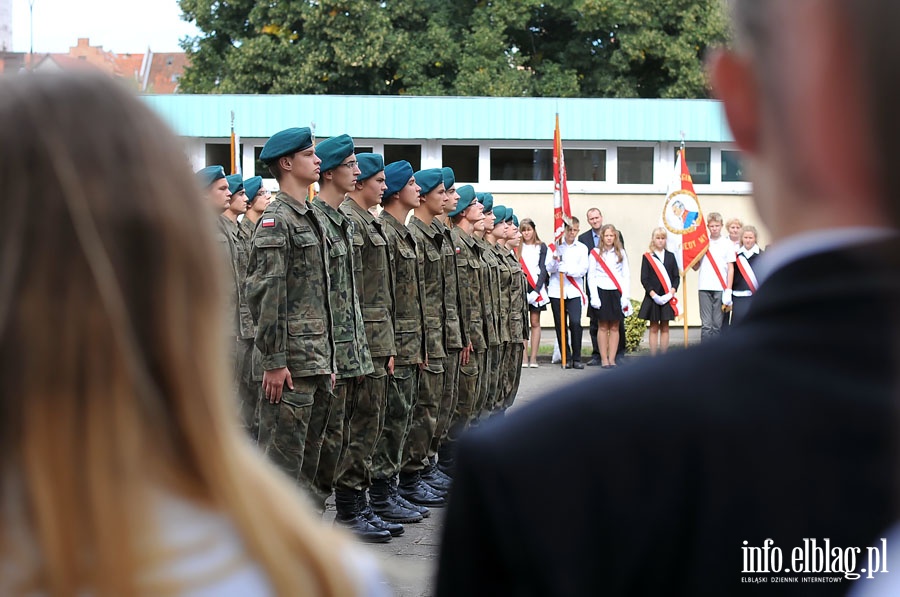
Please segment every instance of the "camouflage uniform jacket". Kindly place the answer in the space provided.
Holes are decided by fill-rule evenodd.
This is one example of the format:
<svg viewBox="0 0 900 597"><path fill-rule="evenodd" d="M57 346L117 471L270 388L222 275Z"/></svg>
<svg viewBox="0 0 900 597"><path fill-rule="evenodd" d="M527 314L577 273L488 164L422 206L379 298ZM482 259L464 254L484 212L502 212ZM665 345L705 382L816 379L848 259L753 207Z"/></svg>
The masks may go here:
<svg viewBox="0 0 900 597"><path fill-rule="evenodd" d="M514 252L507 250L506 261L509 266L511 274L510 293L510 342L520 342L528 339L530 334L530 317L526 298L528 290L527 281L518 258Z"/></svg>
<svg viewBox="0 0 900 597"><path fill-rule="evenodd" d="M220 214L216 221L216 240L226 267L227 279L227 290L228 294L226 303L225 319L228 323L229 336L236 338L240 337L241 332L240 325L240 308L242 294L242 282L243 278L239 271L240 254L239 254L236 224L230 220L224 215Z"/></svg>
<svg viewBox="0 0 900 597"><path fill-rule="evenodd" d="M499 273L499 263L491 245L483 239L475 237L476 247L485 266L481 271L483 290L481 297L483 305L485 332L489 346L496 346L501 344L499 332L500 300Z"/></svg>
<svg viewBox="0 0 900 597"><path fill-rule="evenodd" d="M423 363L426 358L426 347L424 329L424 319L423 257L416 252L416 242L408 228L384 210L378 217L382 224L391 256L392 272L394 283L394 325L396 350L395 365L399 366Z"/></svg>
<svg viewBox="0 0 900 597"><path fill-rule="evenodd" d="M328 285L327 256L320 226L310 206L280 191L266 209L256 229L249 258L247 279L248 301L254 321L258 326L255 343L261 354L261 367L267 371L287 366L292 376L300 377L335 373L335 354L331 331L331 318Z"/></svg>
<svg viewBox="0 0 900 597"><path fill-rule="evenodd" d="M329 275L329 295L332 319L332 334L335 351L336 375L338 379L350 378L373 373L373 366L366 337L357 291L354 274L354 259L351 242L354 228L353 223L340 212L317 197L312 201L313 209L320 221L329 257L327 264Z"/></svg>
<svg viewBox="0 0 900 597"><path fill-rule="evenodd" d="M509 252L506 248L498 244L491 247L496 257L498 263L499 279L499 306L498 329L501 343L508 343L511 339L510 333L511 297L512 288L511 283L511 271L506 257Z"/></svg>
<svg viewBox="0 0 900 597"><path fill-rule="evenodd" d="M451 233L457 255L458 288L463 310L464 320L467 327L467 334L475 351L481 352L487 349L483 319L482 284L482 271L485 267L475 246L475 238L471 236L458 227L453 227Z"/></svg>
<svg viewBox="0 0 900 597"><path fill-rule="evenodd" d="M460 350L468 346L469 342L464 325L460 325L461 319L467 322L468 318L462 308L459 286L456 251L450 230L442 222L435 218L430 225L444 238L441 248L444 265L444 298L443 302L444 342L446 350Z"/></svg>
<svg viewBox="0 0 900 597"><path fill-rule="evenodd" d="M420 254L424 255L423 281L426 343L428 357L442 358L447 356L444 341L444 292L445 279L442 250L444 238L435 229L418 218L414 216L409 221L408 227L416 241Z"/></svg>
<svg viewBox="0 0 900 597"><path fill-rule="evenodd" d="M250 249L250 239L253 228L246 215L235 228L236 243L235 248L235 267L238 278L239 298L240 338L245 339L251 339L255 337L256 329L247 302L246 287L245 283Z"/></svg>
<svg viewBox="0 0 900 597"><path fill-rule="evenodd" d="M341 212L354 223L352 243L354 255L354 278L369 349L372 358L390 357L396 354L393 317L394 309L393 283L391 269L391 257L382 228L382 223L351 199L346 199L341 207Z"/></svg>

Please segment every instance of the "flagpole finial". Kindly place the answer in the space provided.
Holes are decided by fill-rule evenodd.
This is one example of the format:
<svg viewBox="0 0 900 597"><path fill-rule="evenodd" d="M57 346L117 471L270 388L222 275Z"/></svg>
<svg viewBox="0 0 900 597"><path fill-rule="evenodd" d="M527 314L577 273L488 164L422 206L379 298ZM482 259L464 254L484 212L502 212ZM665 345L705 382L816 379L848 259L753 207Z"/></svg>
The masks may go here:
<svg viewBox="0 0 900 597"><path fill-rule="evenodd" d="M315 144L315 136L316 124L313 120L310 123L311 139L314 146Z"/></svg>
<svg viewBox="0 0 900 597"><path fill-rule="evenodd" d="M685 145L685 133L683 130L679 132L681 137L680 145L681 149L684 149Z"/></svg>

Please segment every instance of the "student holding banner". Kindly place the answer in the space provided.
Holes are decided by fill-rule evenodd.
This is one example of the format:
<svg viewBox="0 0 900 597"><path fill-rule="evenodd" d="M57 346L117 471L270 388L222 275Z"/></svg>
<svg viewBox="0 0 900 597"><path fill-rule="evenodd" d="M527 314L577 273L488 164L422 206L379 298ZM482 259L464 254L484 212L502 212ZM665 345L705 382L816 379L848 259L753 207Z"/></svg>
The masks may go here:
<svg viewBox="0 0 900 597"><path fill-rule="evenodd" d="M742 227L741 238L741 248L737 251L734 275L732 322L737 324L747 311L751 302L751 297L755 293L759 283L754 270L754 264L763 252L757 244L757 231L754 226L749 225Z"/></svg>
<svg viewBox="0 0 900 597"><path fill-rule="evenodd" d="M589 268L588 248L577 240L579 229L579 220L572 216L565 225L565 231L559 245L548 252L545 262L546 269L551 276L548 285L548 290L558 343L561 348L565 346L566 354L572 357L566 364L566 368L584 369L584 365L581 361L582 339L583 330L581 324L582 310L587 301L583 288L583 277ZM560 299L564 300L565 316L561 322ZM561 298L559 278L560 273L563 277L563 295ZM563 337L568 322L569 336Z"/></svg>
<svg viewBox="0 0 900 597"><path fill-rule="evenodd" d="M658 351L665 353L668 347L669 337L669 322L678 316L677 298L675 298L680 280L675 255L666 249L667 231L662 226L652 230L649 251L643 255L641 270L641 283L645 290L645 295L639 311L639 318L649 321L649 346L651 356L655 356Z"/></svg>
<svg viewBox="0 0 900 597"><path fill-rule="evenodd" d="M541 312L546 310L549 299L546 288L547 282L549 276L545 266L547 251L547 245L540 240L533 220L525 217L521 222L519 228L522 238L519 261L527 283L527 303L531 327L530 344L523 359L522 367L538 368L537 359L541 336L541 327L540 316Z"/></svg>
<svg viewBox="0 0 900 597"><path fill-rule="evenodd" d="M590 251L588 275L588 284L599 292L591 294L592 307L598 310L598 342L601 358L601 368L608 369L616 366L615 359L619 344L619 323L631 310L628 292L630 285L630 276L627 256L622 246L618 231L612 224L606 224L601 229L601 246Z"/></svg>
<svg viewBox="0 0 900 597"><path fill-rule="evenodd" d="M709 233L709 246L706 254L692 269L699 270L698 277L699 304L701 320L701 342L707 341L720 334L723 325L725 308L732 307L732 294L735 254L734 245L730 239L721 235L723 220L719 213L711 212L706 219Z"/></svg>

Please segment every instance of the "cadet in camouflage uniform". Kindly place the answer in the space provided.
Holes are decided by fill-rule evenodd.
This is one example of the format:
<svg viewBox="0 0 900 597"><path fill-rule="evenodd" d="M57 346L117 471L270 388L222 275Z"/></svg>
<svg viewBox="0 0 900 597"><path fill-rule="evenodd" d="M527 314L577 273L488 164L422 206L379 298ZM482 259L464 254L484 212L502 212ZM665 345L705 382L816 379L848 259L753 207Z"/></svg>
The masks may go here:
<svg viewBox="0 0 900 597"><path fill-rule="evenodd" d="M422 478L422 472L425 468L431 443L436 433L437 419L444 388L445 362L447 355L445 344L444 308L446 275L444 270L443 253L444 238L432 224L434 218L443 213L446 196L441 169L434 168L415 172L415 179L420 188L420 205L414 209L408 227L416 241L418 253L424 256L424 301L426 346L428 357L427 365L421 373L418 386L418 396L414 406L411 427L404 446L399 489L406 499L413 499L407 494L417 491L423 482L439 496L444 497L449 486L449 479L432 475L431 482Z"/></svg>
<svg viewBox="0 0 900 597"><path fill-rule="evenodd" d="M459 389L459 370L462 363L468 364L471 351L471 345L465 332L465 325L461 325L461 320L467 321L462 309L459 286L456 250L450 229L447 225L449 213L456 209L459 197L455 188L455 176L452 168L444 167L442 172L446 198L443 214L435 217L432 222L432 227L443 236L442 251L445 278L444 289L445 293L443 302L444 340L447 356L444 362L444 385L436 423L435 435L429 448L429 461L422 473L422 479L431 484L449 479L448 474L450 456L446 450L446 440L452 416L456 408ZM440 461L435 457L440 453Z"/></svg>
<svg viewBox="0 0 900 597"><path fill-rule="evenodd" d="M475 195L482 204L484 216L482 230L476 229L475 238L480 257L485 266L481 271L483 291L481 297L484 316L484 324L488 347L486 355L485 375L483 376L481 390L478 396L474 411L472 424L476 424L488 415L486 408L496 397L499 381L500 360L502 351L500 316L500 263L491 243L484 238L486 234L493 230L494 218L492 211L493 199L489 192Z"/></svg>
<svg viewBox="0 0 900 597"><path fill-rule="evenodd" d="M510 294L511 272L507 259L508 252L502 244L505 243L507 226L504 221L507 213L507 207L500 205L494 205L492 211L494 218L493 226L489 231L486 226L484 240L488 243L498 263L498 289L499 305L497 321L498 325L498 332L501 344L498 364L495 368L498 376L496 393L486 401L481 414L482 419L488 417L495 411L494 405L502 400L503 383L508 374L511 335L510 334Z"/></svg>
<svg viewBox="0 0 900 597"><path fill-rule="evenodd" d="M424 329L422 256L417 254L415 240L407 227L403 224L410 210L419 205L419 188L415 181L410 164L404 160L387 165L385 171L387 188L383 200L383 212L379 215L391 255L392 270L395 287L395 310L394 317L396 354L394 372L388 389L385 424L373 458L373 485L370 491L373 509L380 514L388 512L387 504L400 471L403 446L409 431L413 406L416 398L420 368L425 367L426 359ZM423 488L420 504L425 506L444 505L444 499Z"/></svg>
<svg viewBox="0 0 900 597"><path fill-rule="evenodd" d="M472 346L468 361L461 359L457 405L451 418L450 428L440 456L443 470L452 477L455 443L468 426L472 419L486 365L487 344L483 319L482 284L482 262L475 244L474 234L477 226L483 222L482 205L475 201L475 192L471 184L459 187L457 208L447 214L453 223L451 233L457 258L457 267L460 299L462 307L462 320L465 325L465 332Z"/></svg>
<svg viewBox="0 0 900 597"><path fill-rule="evenodd" d="M367 340L374 367L372 372L361 379L346 418L345 432L349 438L349 444L339 465L335 483L336 495L352 494L359 505L359 514L366 522L395 536L403 535L404 529L400 522L418 522L422 520L420 512L389 499L385 521L373 511L366 498L366 490L372 486L372 456L384 425L389 376L393 374L395 349L393 316L395 311L390 256L380 220L375 219L368 210L380 203L386 189L383 157L373 153L361 153L357 155L360 172L354 189L341 206L341 210L354 224L353 248L356 286L364 322ZM372 532L362 521L357 521L363 532ZM351 522L350 531L357 532Z"/></svg>
<svg viewBox="0 0 900 597"><path fill-rule="evenodd" d="M335 349L336 379L330 411L313 407L309 430L310 435L324 428L324 439L320 450L308 441L304 456L303 476L311 481L314 503L323 513L326 499L332 494L338 466L349 440L344 431L348 400L356 396L357 379L373 372L354 276L354 259L352 247L353 223L339 209L347 193L354 190L359 170L352 139L347 135L338 135L316 145L316 155L321 159L319 183L320 192L311 203L322 226L329 258L327 262L333 339ZM355 495L337 495L337 522L352 526L359 537L367 541L390 541L390 533L371 527L363 520L364 527L360 527Z"/></svg>
<svg viewBox="0 0 900 597"><path fill-rule="evenodd" d="M508 251L506 258L511 270L510 301L510 362L507 377L501 390L502 403L495 405L495 413L502 415L513 403L518 390L521 378L521 366L524 349L524 343L529 339L529 312L526 298L528 291L527 281L516 252L521 242L521 234L518 229L518 219L511 209L507 208L507 216L504 221L508 224L505 247Z"/></svg>
<svg viewBox="0 0 900 597"><path fill-rule="evenodd" d="M239 237L245 244L248 255L251 247L251 240L257 224L263 213L271 200L271 195L269 191L262 186L262 177L258 176L254 176L243 181L244 185L244 189L247 196L247 210L240 222L239 227Z"/></svg>
<svg viewBox="0 0 900 597"><path fill-rule="evenodd" d="M313 406L330 411L335 367L335 351L331 331L331 315L325 245L319 223L308 203L302 200L309 186L318 179L320 161L313 150L311 131L307 128L292 128L275 134L266 143L260 156L277 180L281 189L265 211L255 231L249 259L247 281L248 301L257 329L255 343L263 371L262 392L259 403L259 444L268 456L293 479L308 490L310 480L302 477L305 442L321 445L322 437L307 433Z"/></svg>

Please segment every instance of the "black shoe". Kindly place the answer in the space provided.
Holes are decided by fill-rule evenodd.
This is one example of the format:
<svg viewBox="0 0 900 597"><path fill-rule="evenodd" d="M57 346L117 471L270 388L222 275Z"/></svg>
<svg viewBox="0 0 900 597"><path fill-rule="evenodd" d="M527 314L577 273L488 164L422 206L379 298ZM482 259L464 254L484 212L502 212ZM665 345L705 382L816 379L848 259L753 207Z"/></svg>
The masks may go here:
<svg viewBox="0 0 900 597"><path fill-rule="evenodd" d="M378 528L373 525L361 515L358 499L355 491L340 490L335 493L335 503L337 511L334 523L346 528L362 541L368 543L383 543L391 540L391 532Z"/></svg>
<svg viewBox="0 0 900 597"><path fill-rule="evenodd" d="M565 366L565 369L572 369L573 367L573 363L570 361L568 361Z"/></svg>
<svg viewBox="0 0 900 597"><path fill-rule="evenodd" d="M585 365L589 366L599 366L601 365L601 361L599 357L595 356Z"/></svg>
<svg viewBox="0 0 900 597"><path fill-rule="evenodd" d="M574 369L579 370L583 369L586 367L585 366L582 362L578 361L574 361L572 365Z"/></svg>
<svg viewBox="0 0 900 597"><path fill-rule="evenodd" d="M397 537L403 535L405 530L402 524L389 522L385 521L374 512L368 502L365 491L357 491L357 498L361 516L367 520L371 524L377 528L388 531L392 537Z"/></svg>
<svg viewBox="0 0 900 597"><path fill-rule="evenodd" d="M393 497L396 490L388 479L375 479L369 490L371 508L379 517L388 522L405 523L412 523L421 522L424 515L417 510L408 506Z"/></svg>
<svg viewBox="0 0 900 597"><path fill-rule="evenodd" d="M428 507L438 507L446 505L446 498L435 493L422 480L418 471L414 473L400 473L399 493L404 498L410 502Z"/></svg>
<svg viewBox="0 0 900 597"><path fill-rule="evenodd" d="M422 480L431 487L445 492L449 491L451 480L440 472L435 465L429 464L422 470L421 475Z"/></svg>
<svg viewBox="0 0 900 597"><path fill-rule="evenodd" d="M404 507L414 511L421 515L423 519L430 517L430 510L424 506L410 502L401 496L395 487L396 494L392 498Z"/></svg>

